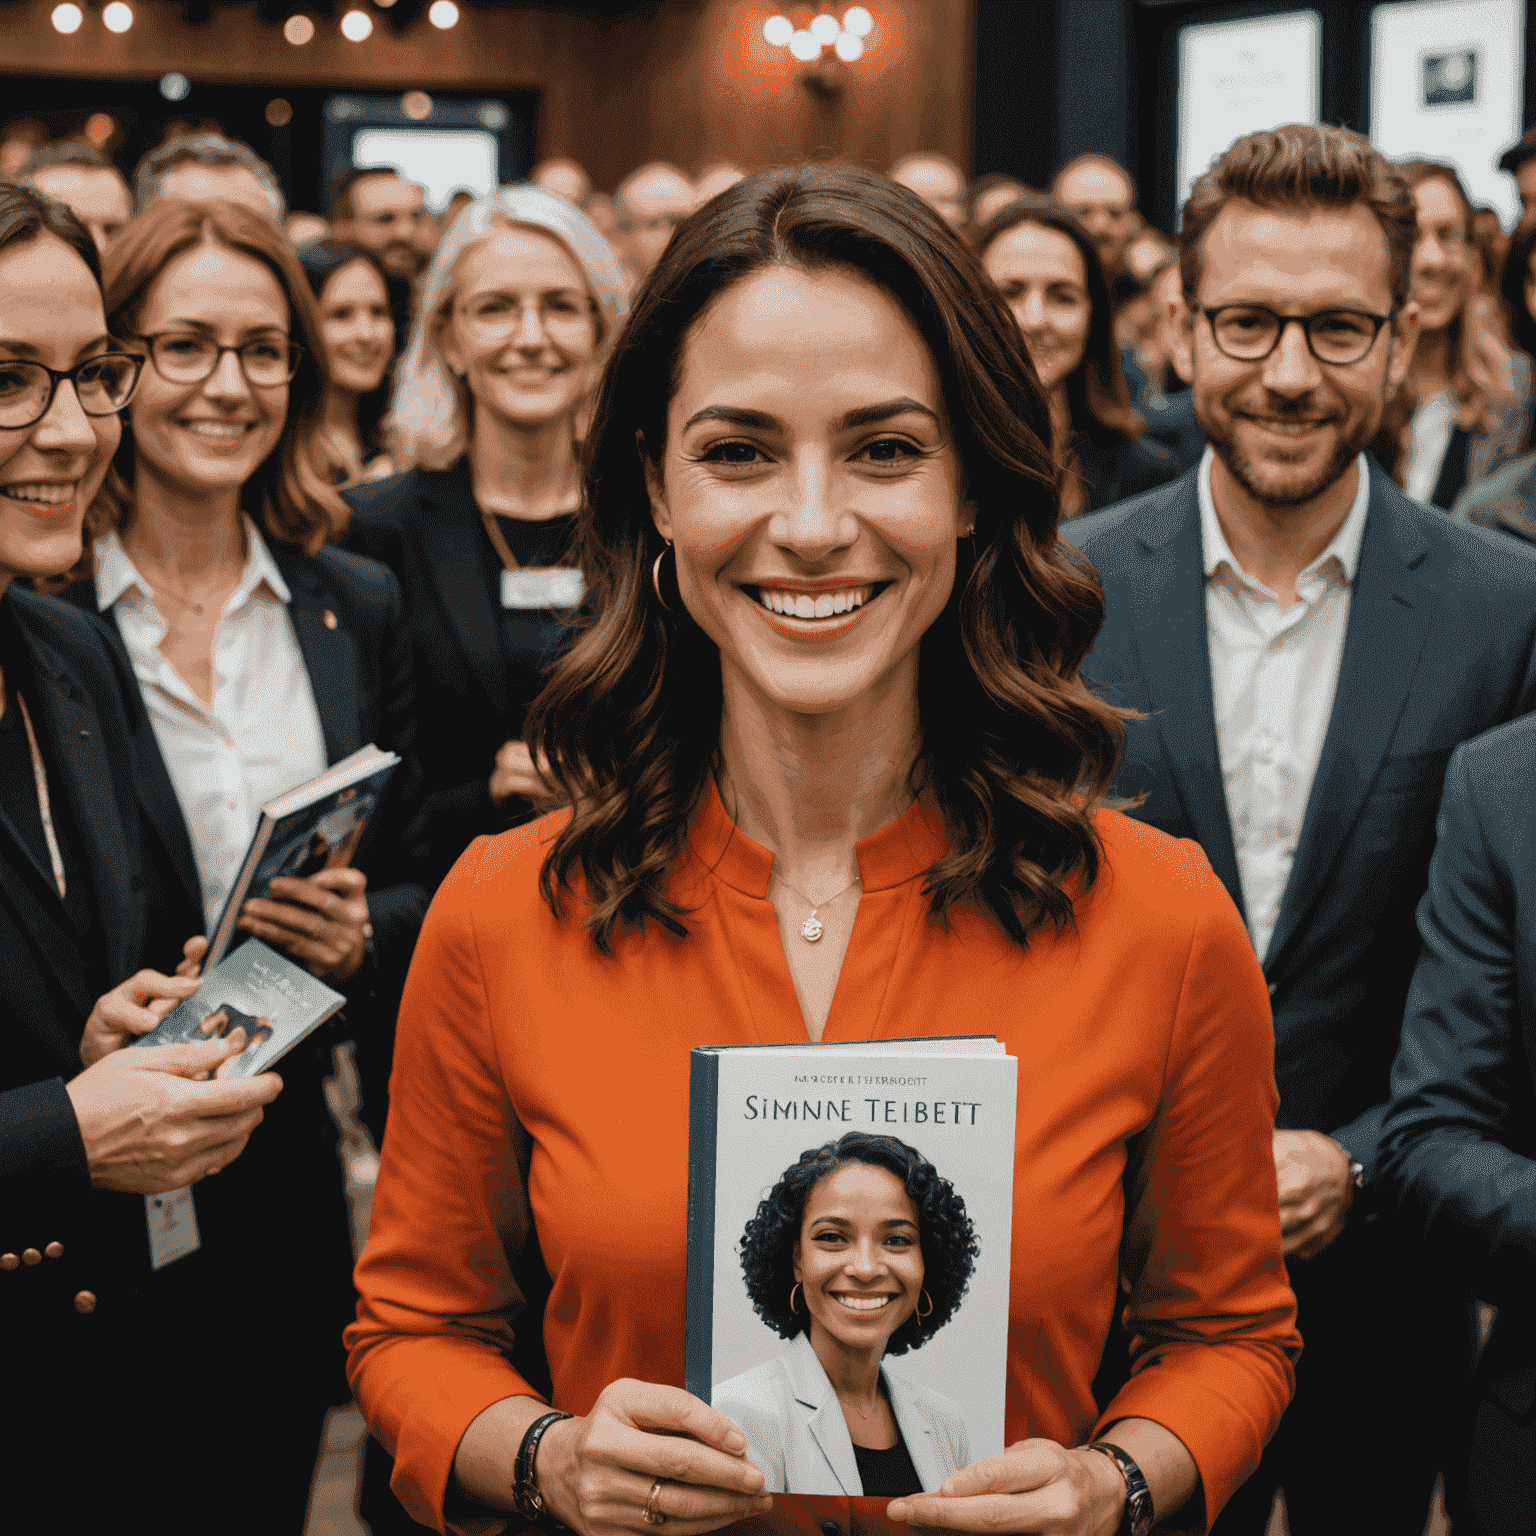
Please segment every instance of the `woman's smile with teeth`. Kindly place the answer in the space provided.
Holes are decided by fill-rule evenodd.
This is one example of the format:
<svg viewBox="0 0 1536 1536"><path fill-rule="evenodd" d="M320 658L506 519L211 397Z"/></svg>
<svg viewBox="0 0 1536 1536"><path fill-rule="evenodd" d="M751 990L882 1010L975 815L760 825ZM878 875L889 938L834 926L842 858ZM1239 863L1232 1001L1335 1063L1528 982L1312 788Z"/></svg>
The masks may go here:
<svg viewBox="0 0 1536 1536"><path fill-rule="evenodd" d="M862 1312L872 1312L880 1310L895 1298L890 1294L868 1295L844 1293L833 1293L833 1297L846 1309Z"/></svg>
<svg viewBox="0 0 1536 1536"><path fill-rule="evenodd" d="M823 592L815 594L763 588L758 588L759 602L774 613L804 619L817 619L852 611L862 607L875 592L871 584L833 592Z"/></svg>
<svg viewBox="0 0 1536 1536"><path fill-rule="evenodd" d="M204 420L192 420L181 423L185 428L201 435L222 438L233 438L243 435L256 424L245 422L223 422Z"/></svg>
<svg viewBox="0 0 1536 1536"><path fill-rule="evenodd" d="M32 482L11 484L0 488L8 498L45 504L63 504L72 500L76 492L77 482L65 484Z"/></svg>

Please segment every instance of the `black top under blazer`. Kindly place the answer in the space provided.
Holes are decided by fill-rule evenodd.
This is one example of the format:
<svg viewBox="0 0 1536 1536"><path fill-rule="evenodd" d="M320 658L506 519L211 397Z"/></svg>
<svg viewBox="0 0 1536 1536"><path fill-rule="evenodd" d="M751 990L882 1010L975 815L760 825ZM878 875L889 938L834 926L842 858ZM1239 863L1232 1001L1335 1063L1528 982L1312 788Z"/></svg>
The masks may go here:
<svg viewBox="0 0 1536 1536"><path fill-rule="evenodd" d="M115 1323L125 1297L149 1275L143 1197L92 1190L79 1128L64 1084L82 1071L79 1043L96 999L92 979L108 990L145 966L173 970L185 939L202 930L200 902L181 889L142 784L130 770L150 728L135 685L94 624L69 607L13 584L4 596L31 671L26 697L48 775L50 800L67 808L76 851L89 883L94 954L85 957L46 870L40 870L11 819L0 811L0 1251L20 1255L61 1243L63 1257L0 1272L0 1336L5 1339L6 1375L19 1402L28 1400L25 1363L38 1349L91 1356L94 1340ZM97 1299L94 1312L81 1313L73 1302L82 1291Z"/></svg>
<svg viewBox="0 0 1536 1536"><path fill-rule="evenodd" d="M1425 889L1443 777L1457 745L1536 706L1536 557L1513 541L1460 525L1414 502L1372 463L1367 522L1353 591L1337 693L1265 967L1273 1005L1280 1128L1319 1130L1339 1140L1374 1177L1388 1080L1419 944L1414 911ZM1241 911L1243 900L1214 724L1196 468L1168 487L1062 526L1063 536L1088 554L1104 583L1108 616L1083 672L1101 697L1147 714L1129 722L1116 793L1148 796L1131 814L1173 835L1198 841Z"/></svg>
<svg viewBox="0 0 1536 1536"><path fill-rule="evenodd" d="M475 836L502 831L528 806L523 800L500 807L490 798L489 783L497 752L506 741L521 738L526 709L543 684L542 667L514 666L504 644L493 572L501 569L490 549L466 456L441 472L419 466L387 480L348 488L344 495L355 512L344 544L385 563L401 582L413 631L420 718L419 747L426 788L427 822L435 874L440 881Z"/></svg>

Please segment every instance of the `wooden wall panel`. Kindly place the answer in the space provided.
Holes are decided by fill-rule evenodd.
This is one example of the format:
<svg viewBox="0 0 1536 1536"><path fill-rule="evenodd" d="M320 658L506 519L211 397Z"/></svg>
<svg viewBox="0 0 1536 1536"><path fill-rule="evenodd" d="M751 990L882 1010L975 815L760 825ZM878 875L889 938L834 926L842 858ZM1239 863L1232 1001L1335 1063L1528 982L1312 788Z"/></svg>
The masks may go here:
<svg viewBox="0 0 1536 1536"><path fill-rule="evenodd" d="M321 21L312 43L294 48L249 5L219 8L209 24L188 27L175 0L134 0L135 24L121 37L106 33L95 10L73 37L54 32L49 19L53 0L24 0L0 7L0 74L153 79L177 69L201 81L346 89L539 89L539 155L569 154L590 168L597 186L611 188L629 169L650 158L672 159L693 172L714 159L730 159L750 170L818 154L849 158L882 168L911 149L938 149L969 170L972 152L974 0L864 0L877 22L864 58L837 71L834 90L814 90L802 82L802 66L762 39L762 22L778 8L768 0L664 0L616 19L529 6L481 10L462 3L459 25L443 33L422 22L404 35L395 35L379 12L372 37L358 45L341 38L335 21ZM808 20L812 7L790 5L790 15Z"/></svg>

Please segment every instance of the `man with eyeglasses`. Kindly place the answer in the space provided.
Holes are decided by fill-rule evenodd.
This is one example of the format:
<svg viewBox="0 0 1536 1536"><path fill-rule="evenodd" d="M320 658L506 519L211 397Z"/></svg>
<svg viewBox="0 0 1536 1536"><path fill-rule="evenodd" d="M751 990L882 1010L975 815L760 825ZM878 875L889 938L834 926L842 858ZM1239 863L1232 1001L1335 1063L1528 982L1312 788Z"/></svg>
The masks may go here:
<svg viewBox="0 0 1536 1536"><path fill-rule="evenodd" d="M1174 484L1079 520L1064 531L1096 565L1106 588L1107 620L1083 673L1106 698L1146 713L1130 722L1117 792L1147 797L1132 814L1170 834L1198 840L1244 916L1270 985L1281 1105L1274 1141L1281 1232L1305 1343L1293 1404L1251 1478L1213 1527L1217 1536L1263 1536L1277 1488L1283 1488L1294 1536L1419 1536L1450 1429L1448 1410L1470 1367L1470 1297L1449 1253L1425 1250L1372 1196L1388 1082L1418 944L1414 915L1425 886L1443 774L1457 744L1536 705L1536 557L1410 501L1363 451L1411 360L1418 315L1408 293L1416 204L1404 179L1358 135L1340 128L1291 126L1240 138L1195 185L1183 216L1180 257L1188 312L1175 360L1210 444L1199 465Z"/></svg>

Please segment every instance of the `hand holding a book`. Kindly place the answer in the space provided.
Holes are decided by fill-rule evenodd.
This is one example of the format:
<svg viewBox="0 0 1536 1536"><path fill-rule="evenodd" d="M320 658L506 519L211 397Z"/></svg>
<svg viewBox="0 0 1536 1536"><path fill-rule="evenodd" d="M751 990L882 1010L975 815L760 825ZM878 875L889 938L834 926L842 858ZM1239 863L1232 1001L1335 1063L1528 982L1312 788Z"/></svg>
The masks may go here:
<svg viewBox="0 0 1536 1536"><path fill-rule="evenodd" d="M352 867L334 867L306 877L280 876L272 879L269 898L249 898L242 907L239 929L283 950L321 980L332 982L349 979L361 968L373 932L366 897L367 875Z"/></svg>
<svg viewBox="0 0 1536 1536"><path fill-rule="evenodd" d="M168 976L146 968L99 998L86 1023L80 1046L80 1057L87 1068L127 1045L133 1039L154 1029L169 1011L197 991L198 983L194 977L180 974Z"/></svg>
<svg viewBox="0 0 1536 1536"><path fill-rule="evenodd" d="M533 1469L546 1509L580 1536L609 1536L609 1532L648 1533L651 1527L642 1517L649 1499L652 1513L664 1516L668 1536L698 1536L773 1507L761 1470L746 1457L746 1437L721 1413L680 1388L624 1378L605 1387L588 1414L551 1424L539 1444ZM462 1438L453 1469L456 1480L471 1498L494 1507L508 1508L517 1451L527 1425L548 1410L533 1398L510 1398L493 1405L476 1419Z"/></svg>
<svg viewBox="0 0 1536 1536"><path fill-rule="evenodd" d="M972 1463L946 1479L937 1491L900 1498L887 1505L887 1516L915 1527L943 1531L990 1533L1029 1532L1033 1536L1114 1536L1121 1528L1128 1501L1128 1481L1113 1458L1084 1446L1070 1449L1046 1438L1017 1441L998 1456ZM1133 1458L1147 1481L1156 1517L1180 1513L1201 1487L1197 1466L1187 1448L1171 1431L1151 1420L1131 1417L1116 1421L1099 1436Z"/></svg>
<svg viewBox="0 0 1536 1536"><path fill-rule="evenodd" d="M187 1186L219 1171L238 1156L263 1116L263 1107L281 1092L282 1080L272 1073L231 1081L209 1081L225 1060L245 1049L244 1031L235 1031L229 1039L137 1050L113 1050L66 1084L86 1154L90 1179L94 1187L154 1195ZM147 973L143 973L108 996L132 989ZM158 982L172 983L178 979L159 977Z"/></svg>

